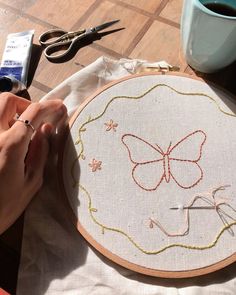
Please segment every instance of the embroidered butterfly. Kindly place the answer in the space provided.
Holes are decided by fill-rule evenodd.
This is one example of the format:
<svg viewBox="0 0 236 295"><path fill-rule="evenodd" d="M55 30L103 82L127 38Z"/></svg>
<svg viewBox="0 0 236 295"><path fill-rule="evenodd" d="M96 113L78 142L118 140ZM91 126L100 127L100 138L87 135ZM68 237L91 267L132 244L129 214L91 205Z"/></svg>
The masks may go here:
<svg viewBox="0 0 236 295"><path fill-rule="evenodd" d="M132 177L135 183L141 188L147 191L153 191L157 189L164 179L168 184L172 178L179 187L186 189L190 189L199 183L203 177L203 171L198 163L202 156L202 152L203 146L206 140L206 134L201 130L196 130L183 138L174 145L170 144L165 152L158 144L154 145L139 137L133 134L126 134L122 136L122 142L127 149L130 161L134 164L132 171Z"/></svg>

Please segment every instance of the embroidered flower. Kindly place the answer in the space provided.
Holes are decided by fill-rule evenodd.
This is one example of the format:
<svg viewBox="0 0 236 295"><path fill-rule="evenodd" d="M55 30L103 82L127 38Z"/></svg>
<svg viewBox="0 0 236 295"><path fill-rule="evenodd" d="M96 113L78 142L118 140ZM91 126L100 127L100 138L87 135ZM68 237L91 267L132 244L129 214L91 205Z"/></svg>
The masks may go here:
<svg viewBox="0 0 236 295"><path fill-rule="evenodd" d="M111 118L110 121L106 123L103 124L107 127L106 130L106 131L110 131L111 130L116 131L116 127L118 127L118 125L119 124L115 123Z"/></svg>
<svg viewBox="0 0 236 295"><path fill-rule="evenodd" d="M96 172L97 170L101 170L101 167L102 161L98 161L95 159L94 158L91 162L90 164L89 162L89 167L93 168L92 169L92 172Z"/></svg>

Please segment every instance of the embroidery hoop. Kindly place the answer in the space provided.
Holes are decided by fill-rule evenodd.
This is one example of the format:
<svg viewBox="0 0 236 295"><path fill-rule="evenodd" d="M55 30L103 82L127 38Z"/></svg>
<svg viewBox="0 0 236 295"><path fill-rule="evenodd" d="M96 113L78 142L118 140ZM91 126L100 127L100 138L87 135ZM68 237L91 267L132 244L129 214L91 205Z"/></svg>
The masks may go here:
<svg viewBox="0 0 236 295"><path fill-rule="evenodd" d="M104 243L98 242L96 238L90 233L88 228L77 219L74 206L71 202L66 186L68 186L67 180L65 180L65 159L67 160L65 153L65 146L60 156L59 167L61 180L65 203L69 208L69 216L79 231L89 243L105 256L111 260L127 268L143 274L154 276L170 278L178 278L191 277L206 274L222 268L236 261L236 253L234 252L227 256L213 263L206 262L205 266L197 267L193 267L189 266L188 268L179 270L163 269L161 267L155 268L141 265L128 260L121 255L113 252L107 247L105 241ZM190 87L192 93L198 93L198 97L200 92L197 86L202 86L205 90L204 94L211 96L212 94L210 87L213 85L208 86L205 82L199 79L194 79L186 75L161 75L154 73L149 73L142 75L137 75L118 80L106 86L99 90L82 104L81 106L71 119L70 124L70 129L74 126L86 107L98 99L101 99L101 95L104 97L108 91L110 98L117 96L117 90L112 94L113 88L118 86L122 87L124 82L134 81L141 78L146 77L145 84L149 80L156 79L156 84L163 84L163 79L168 82L173 78L170 77L175 77L176 81L175 82L183 88L186 81L190 84L198 82L196 87L196 85ZM222 98L230 103L231 99L230 95L219 90L218 94L213 97L217 100L215 107L222 112L220 102ZM148 89L155 84L153 81L143 89ZM131 90L131 95L127 96L137 96L141 94L136 91L133 94ZM96 213L97 208L90 207L90 212ZM71 145L71 138L67 137L67 145ZM77 139L72 133L72 139L74 143ZM105 230L105 236L109 239L109 233ZM213 89L218 91L218 87L213 86ZM187 203L191 202L189 198L186 202ZM213 99L210 104L214 104ZM125 239L127 244L127 235ZM148 255L142 253L140 255ZM85 188L85 195L87 191ZM96 223L94 227L98 226ZM67 167L67 173L69 173Z"/></svg>

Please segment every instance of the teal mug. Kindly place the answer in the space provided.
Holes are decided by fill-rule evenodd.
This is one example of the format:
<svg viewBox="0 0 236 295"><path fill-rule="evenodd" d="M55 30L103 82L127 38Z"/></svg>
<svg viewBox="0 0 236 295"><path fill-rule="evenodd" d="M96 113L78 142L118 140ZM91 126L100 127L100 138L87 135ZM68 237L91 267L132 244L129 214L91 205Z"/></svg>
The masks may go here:
<svg viewBox="0 0 236 295"><path fill-rule="evenodd" d="M233 63L236 59L236 0L184 0L181 22L181 35L183 52L187 62L191 67L198 71L205 73L213 73Z"/></svg>

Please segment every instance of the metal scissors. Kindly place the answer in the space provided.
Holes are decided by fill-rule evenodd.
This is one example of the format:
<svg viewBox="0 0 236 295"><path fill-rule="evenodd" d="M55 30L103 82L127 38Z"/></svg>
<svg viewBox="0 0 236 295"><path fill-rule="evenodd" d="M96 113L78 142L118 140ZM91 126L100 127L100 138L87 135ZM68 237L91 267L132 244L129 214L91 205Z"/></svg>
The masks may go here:
<svg viewBox="0 0 236 295"><path fill-rule="evenodd" d="M92 28L79 30L77 31L69 32L59 29L55 29L49 30L40 35L39 40L40 44L46 47L44 51L45 56L49 59L55 61L63 58L70 54L75 43L95 34L100 31L118 22L120 20L112 20L114 21L107 22ZM110 31L106 33L117 31L121 29ZM56 52L60 52L56 54Z"/></svg>

